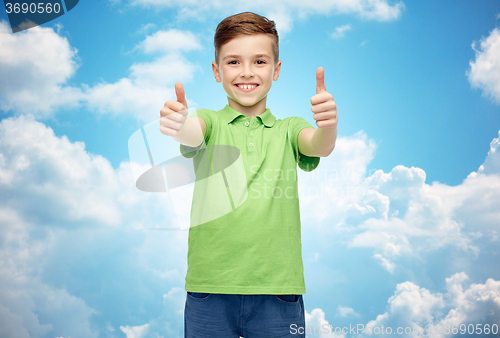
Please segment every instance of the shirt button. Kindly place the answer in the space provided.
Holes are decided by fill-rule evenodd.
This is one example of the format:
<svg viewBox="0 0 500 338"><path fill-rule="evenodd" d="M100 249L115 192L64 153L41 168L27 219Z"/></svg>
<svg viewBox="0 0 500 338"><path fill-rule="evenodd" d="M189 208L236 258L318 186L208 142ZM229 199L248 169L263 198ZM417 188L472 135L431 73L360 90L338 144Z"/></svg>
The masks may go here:
<svg viewBox="0 0 500 338"><path fill-rule="evenodd" d="M249 143L249 146L253 147L251 146L255 145L253 143Z"/></svg>
<svg viewBox="0 0 500 338"><path fill-rule="evenodd" d="M250 123L247 121L245 122L245 126L249 126Z"/></svg>

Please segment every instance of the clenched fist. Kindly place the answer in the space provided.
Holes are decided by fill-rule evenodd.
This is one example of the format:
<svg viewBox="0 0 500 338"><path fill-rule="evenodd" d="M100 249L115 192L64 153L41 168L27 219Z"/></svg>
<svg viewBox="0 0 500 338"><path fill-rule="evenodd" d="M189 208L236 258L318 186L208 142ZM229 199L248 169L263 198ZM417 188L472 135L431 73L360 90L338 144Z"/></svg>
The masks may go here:
<svg viewBox="0 0 500 338"><path fill-rule="evenodd" d="M188 110L187 103L183 86L181 82L177 82L175 85L175 90L177 98L177 101L170 100L166 102L160 112L161 115L160 120L160 132L165 135L174 137L179 135L179 133L185 122L188 114Z"/></svg>

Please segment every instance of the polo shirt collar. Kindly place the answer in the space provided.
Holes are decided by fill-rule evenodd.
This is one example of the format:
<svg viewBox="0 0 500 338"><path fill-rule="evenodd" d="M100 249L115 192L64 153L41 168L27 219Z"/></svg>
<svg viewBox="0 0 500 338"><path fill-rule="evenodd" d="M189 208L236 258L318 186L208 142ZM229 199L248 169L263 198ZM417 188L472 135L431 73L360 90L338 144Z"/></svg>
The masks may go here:
<svg viewBox="0 0 500 338"><path fill-rule="evenodd" d="M226 105L223 109L219 111L220 116L228 123L230 123L234 121L238 116L246 116L228 105ZM268 127L272 127L274 124L276 119L274 115L273 116L269 108L267 108L265 112L261 115L257 115L257 118L261 118L260 119L264 125Z"/></svg>

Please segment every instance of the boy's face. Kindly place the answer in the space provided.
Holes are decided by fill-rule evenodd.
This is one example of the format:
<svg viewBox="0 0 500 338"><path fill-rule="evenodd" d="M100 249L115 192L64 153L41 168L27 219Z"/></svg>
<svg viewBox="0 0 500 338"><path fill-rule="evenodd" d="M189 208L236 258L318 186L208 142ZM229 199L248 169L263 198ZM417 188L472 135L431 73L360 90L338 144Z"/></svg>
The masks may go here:
<svg viewBox="0 0 500 338"><path fill-rule="evenodd" d="M271 37L265 34L257 34L253 35L242 35L235 38L220 47L219 54L219 65L215 62L212 63L213 72L217 82L222 82L224 88L227 94L230 105L234 108L241 106L246 107L251 107L262 101L267 95L271 87L273 79L275 82L279 77L281 61L275 62L273 55L273 47Z"/></svg>

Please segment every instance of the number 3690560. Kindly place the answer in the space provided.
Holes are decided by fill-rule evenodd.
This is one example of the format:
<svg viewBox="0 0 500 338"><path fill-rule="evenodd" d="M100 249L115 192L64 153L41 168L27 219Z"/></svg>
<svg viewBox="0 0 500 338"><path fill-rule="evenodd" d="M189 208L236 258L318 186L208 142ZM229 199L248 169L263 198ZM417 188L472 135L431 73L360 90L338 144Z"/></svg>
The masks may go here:
<svg viewBox="0 0 500 338"><path fill-rule="evenodd" d="M53 12L58 14L61 10L61 6L57 2L53 4L51 3L37 3L39 4L33 3L5 3L7 14L13 13L17 14L18 13L38 13L40 14L45 13L49 14Z"/></svg>

